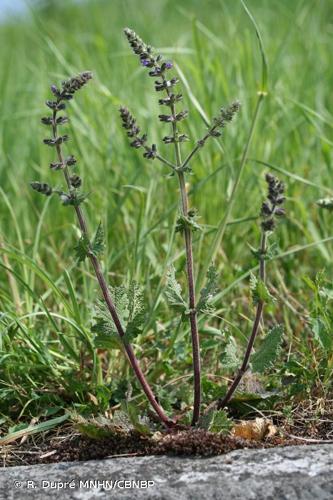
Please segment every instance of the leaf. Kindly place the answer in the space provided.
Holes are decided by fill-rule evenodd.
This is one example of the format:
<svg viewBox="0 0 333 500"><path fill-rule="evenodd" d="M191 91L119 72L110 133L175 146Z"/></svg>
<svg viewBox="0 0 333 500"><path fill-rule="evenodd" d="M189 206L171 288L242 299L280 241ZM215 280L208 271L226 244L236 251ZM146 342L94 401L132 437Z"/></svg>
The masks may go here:
<svg viewBox="0 0 333 500"><path fill-rule="evenodd" d="M48 431L68 419L70 415L65 413L64 415L57 417L48 420L35 425L26 424L19 430L12 432L10 432L6 435L0 439L0 445L5 445L17 440L17 439L22 438L26 436L42 432Z"/></svg>
<svg viewBox="0 0 333 500"><path fill-rule="evenodd" d="M238 355L238 351L236 343L233 337L230 337L227 342L224 349L221 360L224 369L229 370L234 370L238 365L239 367L240 361Z"/></svg>
<svg viewBox="0 0 333 500"><path fill-rule="evenodd" d="M118 333L108 331L108 333L104 333L107 328L107 324L101 321L97 321L92 328L92 332L97 334L94 340L94 344L96 348L103 349L111 349L109 350L118 349L122 349L122 342L120 337Z"/></svg>
<svg viewBox="0 0 333 500"><path fill-rule="evenodd" d="M130 422L135 430L141 434L145 434L146 435L151 434L151 430L149 426L149 422L147 418L141 417L135 404L123 401L121 405L123 411L128 417Z"/></svg>
<svg viewBox="0 0 333 500"><path fill-rule="evenodd" d="M145 310L143 292L140 286L136 282L132 282L130 285L127 296L128 302L128 319L125 336L123 338L123 342L130 342L134 340L142 331L145 320L146 311Z"/></svg>
<svg viewBox="0 0 333 500"><path fill-rule="evenodd" d="M210 303L218 291L217 284L218 280L218 276L217 271L214 265L211 265L207 272L207 279L206 286L201 290L200 294L200 298L197 305L197 312L204 314L211 314L214 310L214 306Z"/></svg>
<svg viewBox="0 0 333 500"><path fill-rule="evenodd" d="M192 231L202 230L202 228L197 222L198 218L199 218L195 209L191 209L190 211L189 209L187 216L182 214L178 218L176 223L176 227L175 231L178 232L182 232L187 228L188 228Z"/></svg>
<svg viewBox="0 0 333 500"><path fill-rule="evenodd" d="M78 242L78 243L74 248L78 262L83 262L88 255L90 243L89 240L86 235L82 235Z"/></svg>
<svg viewBox="0 0 333 500"><path fill-rule="evenodd" d="M332 350L333 340L333 334L328 330L323 321L319 318L312 318L311 322L312 326L312 332L313 332L316 339L320 344L323 349L329 352Z"/></svg>
<svg viewBox="0 0 333 500"><path fill-rule="evenodd" d="M274 300L268 289L265 284L262 280L257 278L254 274L251 274L250 279L250 286L252 297L252 299L254 304L258 304L260 302L270 303Z"/></svg>
<svg viewBox="0 0 333 500"><path fill-rule="evenodd" d="M322 198L324 199L320 199L315 203L321 208L323 208L329 210L333 210L333 198Z"/></svg>
<svg viewBox="0 0 333 500"><path fill-rule="evenodd" d="M283 325L276 325L270 330L264 339L258 350L252 357L251 365L254 372L262 373L266 370L271 367L275 360L279 352L282 341L283 335Z"/></svg>
<svg viewBox="0 0 333 500"><path fill-rule="evenodd" d="M105 239L104 230L102 225L100 221L94 237L91 244L91 250L96 257L97 257L103 253L105 249Z"/></svg>
<svg viewBox="0 0 333 500"><path fill-rule="evenodd" d="M226 434L231 430L232 426L232 421L224 410L211 410L205 415L201 417L200 422L200 427L205 429L211 432L222 434Z"/></svg>
<svg viewBox="0 0 333 500"><path fill-rule="evenodd" d="M170 306L181 310L181 312L185 312L187 309L187 305L185 301L182 296L182 292L181 285L177 281L175 275L175 269L172 265L167 272L167 281L165 293L167 299Z"/></svg>
<svg viewBox="0 0 333 500"><path fill-rule="evenodd" d="M107 306L103 300L99 300L95 307L95 323L92 328L92 331L97 334L95 341L96 347L113 348L119 348L124 343L130 342L142 331L142 327L145 321L145 310L144 306L143 293L140 286L135 282L131 282L128 289L122 285L110 289L111 295L125 334L124 336L120 337Z"/></svg>
<svg viewBox="0 0 333 500"><path fill-rule="evenodd" d="M90 251L92 253L97 257L103 253L105 247L104 238L104 232L101 222L97 229L94 237L91 244L86 234L82 235L76 247L74 248L76 252L76 256L79 262L83 262L88 255Z"/></svg>
<svg viewBox="0 0 333 500"><path fill-rule="evenodd" d="M249 244L248 245L253 256L259 261L263 258L263 260L271 260L275 258L279 253L279 247L277 243L278 242L273 242L271 245L270 244L265 252L266 253L262 253L261 249L256 249Z"/></svg>
<svg viewBox="0 0 333 500"><path fill-rule="evenodd" d="M78 207L81 203L83 203L90 193L76 193L75 196L72 196L70 202L67 204L74 206L74 207Z"/></svg>

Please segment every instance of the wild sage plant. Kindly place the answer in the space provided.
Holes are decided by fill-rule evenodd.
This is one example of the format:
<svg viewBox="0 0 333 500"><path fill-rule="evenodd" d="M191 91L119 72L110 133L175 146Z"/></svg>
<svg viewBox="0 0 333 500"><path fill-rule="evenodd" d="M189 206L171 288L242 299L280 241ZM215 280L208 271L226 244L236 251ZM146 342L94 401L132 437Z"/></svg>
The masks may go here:
<svg viewBox="0 0 333 500"><path fill-rule="evenodd" d="M49 165L52 170L62 172L65 180L66 191L56 189L45 183L37 182L31 182L32 188L42 194L49 196L54 193L58 195L63 204L74 208L81 232L81 237L77 249L78 260L83 260L88 256L92 265L103 296L106 308L111 316L119 336L123 341L123 345L129 361L140 384L161 422L168 426L174 424L165 413L155 396L140 367L131 345L127 340L124 328L115 306L113 298L102 271L99 259L99 255L103 249L103 232L100 225L97 230L94 239L90 239L87 225L81 205L87 195L81 192L82 179L76 174L70 172L76 163L76 159L72 155L65 157L63 151L63 144L68 142L69 136L59 134L59 126L68 122L68 116L58 114L66 109L67 102L71 100L76 92L84 86L92 77L91 72L84 72L62 83L61 89L54 85L50 86L54 99L46 101L46 105L51 111L50 115L42 118L42 123L51 129L51 137L43 140L45 144L55 149L57 158Z"/></svg>
<svg viewBox="0 0 333 500"><path fill-rule="evenodd" d="M160 95L159 104L170 111L159 115L160 121L171 124L171 133L163 138L164 143L173 146L174 150L171 160L164 158L159 152L155 144L149 145L147 135L142 133L134 117L126 107L120 107L120 114L123 126L127 132L132 148L143 149L143 155L146 159L158 161L167 166L177 176L180 193L180 210L176 230L184 235L188 293L188 302L184 300L173 268L168 275L167 296L171 305L176 306L188 320L191 333L194 380L194 402L192 425L198 424L201 411L201 376L198 316L212 312L211 301L217 289L217 275L213 265L208 269L206 286L201 291L197 301L196 297L192 241L192 232L199 228L196 211L190 208L186 186L186 175L192 172L190 162L210 137L219 137L224 127L232 121L240 106L237 100L226 108L222 108L206 132L187 156L182 160L181 146L189 137L179 129L179 124L189 115L186 110L177 110L178 103L182 101L182 94L174 90L179 81L176 76L168 76L174 65L169 61L164 61L161 55L155 53L151 46L147 45L130 29L125 29L125 34L135 54L139 56L142 65L149 69L149 76L155 78L155 89ZM46 103L51 115L42 118L42 123L50 128L51 136L44 140L45 144L55 149L56 159L50 165L51 171L62 172L66 189L55 188L46 183L32 181L31 186L36 191L47 196L54 194L58 195L63 205L74 207L81 234L76 250L79 262L89 257L98 281L103 299L97 306L98 313L93 330L107 337L116 335L122 346L142 388L159 419L167 427L175 426L175 420L169 418L155 396L140 367L130 342L139 332L143 314L142 299L138 294L137 284L132 284L127 292L123 286L110 289L103 274L99 258L104 248L104 233L100 224L93 238L90 237L82 205L88 194L81 191L82 178L72 171L77 163L74 155L64 156L63 147L70 137L59 132L59 127L67 123L69 119L63 112L71 99L92 77L91 72L85 72L63 82L61 86L51 85L53 98ZM271 298L265 284L265 263L269 256L268 238L275 228L276 218L284 215L283 203L284 184L270 174L266 174L268 196L261 209L261 241L259 250L255 252L259 262L259 279L252 277L251 282L253 298L256 305L256 312L252 330L240 369L225 396L212 405L222 409L230 400L248 367L251 352L257 335L265 303ZM267 368L276 354L282 335L282 329L276 326L265 338L260 348L252 358L252 364L259 371ZM125 316L121 309L122 305L126 310Z"/></svg>
<svg viewBox="0 0 333 500"><path fill-rule="evenodd" d="M222 108L204 136L198 141L193 149L183 161L180 147L189 137L181 131L179 125L188 115L188 110L178 110L177 107L183 98L182 94L175 89L179 82L177 76L168 76L173 67L172 61L164 61L160 54L156 54L153 48L145 43L133 30L126 28L124 32L133 51L140 59L141 64L148 69L148 75L155 79L154 84L155 90L160 96L158 104L167 110L159 115L159 120L171 125L171 133L162 139L165 144L170 145L175 149L171 160L165 159L158 153L156 145L147 146L147 134L140 135L140 130L135 119L126 107L120 107L120 114L123 126L126 130L132 147L144 149L144 157L151 160L158 159L172 169L172 173L177 175L180 192L180 212L177 223L176 231L183 233L185 246L188 293L188 306L184 304L189 320L191 333L193 360L194 382L194 403L192 425L197 424L200 415L201 399L201 376L200 345L198 327L198 306L196 299L192 241L192 232L198 228L196 210L190 209L186 185L186 174L191 172L190 163L194 156L205 144L210 137L220 137L222 128L232 121L240 106L237 100L226 108ZM174 288L173 293L176 297L176 301L182 305L183 300L179 292Z"/></svg>
<svg viewBox="0 0 333 500"><path fill-rule="evenodd" d="M259 262L259 280L253 275L251 278L251 285L253 302L256 304L256 311L251 333L247 345L242 363L238 372L224 397L217 401L217 409L224 408L228 403L236 390L243 376L249 368L249 363L250 357L259 329L260 323L263 313L265 303L270 301L271 297L266 285L266 260L272 257L269 254L268 238L275 231L277 219L285 215L285 210L282 206L285 200L284 193L284 184L271 174L266 174L266 181L268 185L268 191L267 198L262 204L260 216L261 216L261 231L260 246L258 250L254 252ZM262 345L261 350L257 354L252 363L257 371L263 371L271 362L276 354L281 342L282 332L282 328L279 324L270 331L265 340L266 344Z"/></svg>

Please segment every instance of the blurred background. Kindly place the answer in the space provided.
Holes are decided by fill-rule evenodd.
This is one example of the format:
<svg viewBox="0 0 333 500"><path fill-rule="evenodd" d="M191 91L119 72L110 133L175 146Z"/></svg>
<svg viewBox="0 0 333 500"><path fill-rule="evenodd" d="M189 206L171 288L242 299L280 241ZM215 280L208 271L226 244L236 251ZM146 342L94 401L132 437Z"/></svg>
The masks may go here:
<svg viewBox="0 0 333 500"><path fill-rule="evenodd" d="M152 142L156 142L165 156L171 152L160 140L168 133L168 125L157 122L158 107L152 81L129 48L122 31L127 25L174 63L180 77L185 105L190 114L183 127L192 140L184 145L184 156L206 131L205 119L211 120L222 106L237 98L242 102L241 112L218 141L210 141L193 162L193 175L189 177L191 206L198 208L203 231L195 235L196 274L205 262L217 228L226 211L249 133L261 80L261 56L253 24L239 0L142 0L30 1L0 0L0 242L2 249L0 297L2 337L4 396L13 405L37 404L44 396L45 380L51 376L69 390L67 376L91 358L93 305L98 291L87 262L78 269L72 251L79 236L71 210L60 205L57 199L40 197L29 188L29 181L42 180L61 187L62 177L48 168L53 152L41 143L47 132L39 122L46 110L44 101L50 97L49 86L83 70L92 70L94 78L69 106L70 123L68 130L71 139L65 149L79 158L77 168L84 180L84 189L92 193L84 207L93 231L102 220L108 243L103 265L111 281L118 284L135 278L144 288L149 311L145 334L135 345L140 358L145 353L144 365L153 382L190 369L187 329L173 324L163 296L166 268L173 262L184 284L184 256L182 240L173 230L177 215L178 185L158 163L144 160L141 153L129 148L117 113L121 103L129 107ZM281 300L269 311L268 319L285 323L289 348L293 348L298 335L302 335L303 325L299 319L313 296L302 278L324 268L332 276L332 221L329 213L319 212L316 200L333 194L332 131L332 97L333 70L331 56L333 29L333 12L331 0L246 0L260 30L268 63L268 95L263 101L246 164L223 239L215 261L221 276L218 312L201 330L206 366L219 368L219 331L227 329L242 344L252 312L248 288L249 270L257 265L248 245L257 247L259 235L257 218L265 191L264 173L270 170L286 182L287 217L276 232L277 258L269 264L269 284ZM93 358L92 375L110 377L109 361ZM79 384L71 392L82 404L84 391ZM128 366L117 359L113 365L126 375ZM26 373L34 358L35 372ZM34 381L34 392L26 377Z"/></svg>

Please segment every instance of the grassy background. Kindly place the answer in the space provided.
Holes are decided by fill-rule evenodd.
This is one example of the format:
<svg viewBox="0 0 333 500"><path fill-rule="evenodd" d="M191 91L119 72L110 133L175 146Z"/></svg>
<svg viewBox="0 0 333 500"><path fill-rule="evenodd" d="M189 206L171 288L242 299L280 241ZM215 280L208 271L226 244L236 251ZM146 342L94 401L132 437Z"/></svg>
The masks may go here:
<svg viewBox="0 0 333 500"><path fill-rule="evenodd" d="M119 122L117 109L121 103L129 106L152 141L159 143L169 128L157 122L158 106L153 84L130 51L122 33L123 26L130 26L181 68L185 103L191 114L184 127L192 140L183 148L189 151L204 132L203 112L211 119L219 108L237 97L242 103L242 111L218 145L211 140L193 163L194 175L190 177L191 205L198 208L205 230L195 238L196 273L207 257L216 227L226 211L254 111L261 75L261 58L253 26L239 1L223 0L145 0L93 0L76 4L67 1L43 2L23 19L10 20L0 26L0 97L0 211L1 256L0 309L0 408L3 425L22 419L59 412L74 404L80 411L119 402L131 378L126 361L116 352L96 352L90 328L97 288L88 263L77 268L72 253L78 234L71 209L59 205L58 199L46 199L33 193L28 185L31 180L42 180L61 185L61 177L47 169L53 153L41 143L46 131L40 124L50 84L81 70L92 70L95 78L70 106L69 151L76 155L86 190L92 193L85 207L91 229L102 219L107 235L107 252L103 263L112 284L135 279L145 288L149 316L144 335L137 340L136 350L151 382L185 399L183 377L190 376L191 363L188 328L178 323L164 301L163 290L167 266L173 261L184 283L184 255L181 237L174 235L178 194L177 184L159 164L145 161L139 153L129 148ZM301 279L323 268L332 276L332 242L321 242L333 236L329 214L319 213L314 200L332 193L332 93L333 71L330 57L333 29L332 9L329 1L301 0L248 0L248 6L260 27L269 64L268 95L263 104L231 217L215 262L221 274L217 315L201 325L205 374L222 375L220 329L229 331L241 346L248 334L252 314L246 272L255 265L247 243L257 247L259 233L256 218L265 189L263 177L267 163L287 183L287 219L278 227L279 252L288 254L270 263L269 281L280 299L267 316L267 324L279 320L286 325L285 351L296 351L302 339L306 309L312 295Z"/></svg>

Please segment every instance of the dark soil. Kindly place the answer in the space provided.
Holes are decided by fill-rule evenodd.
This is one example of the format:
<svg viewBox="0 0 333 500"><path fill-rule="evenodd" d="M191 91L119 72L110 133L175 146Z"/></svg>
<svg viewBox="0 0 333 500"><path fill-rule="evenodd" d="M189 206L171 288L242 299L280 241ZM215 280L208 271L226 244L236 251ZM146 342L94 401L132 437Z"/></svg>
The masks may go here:
<svg viewBox="0 0 333 500"><path fill-rule="evenodd" d="M191 429L162 435L158 439L143 435L133 431L126 434L121 433L101 439L91 438L77 434L62 438L58 436L45 439L42 441L34 442L30 439L24 443L4 446L1 451L3 466L27 465L67 461L84 461L109 457L156 455L166 454L171 455L196 456L209 456L220 455L240 448L258 448L300 443L294 440L275 437L261 442L249 441L210 432L201 429L195 430Z"/></svg>

